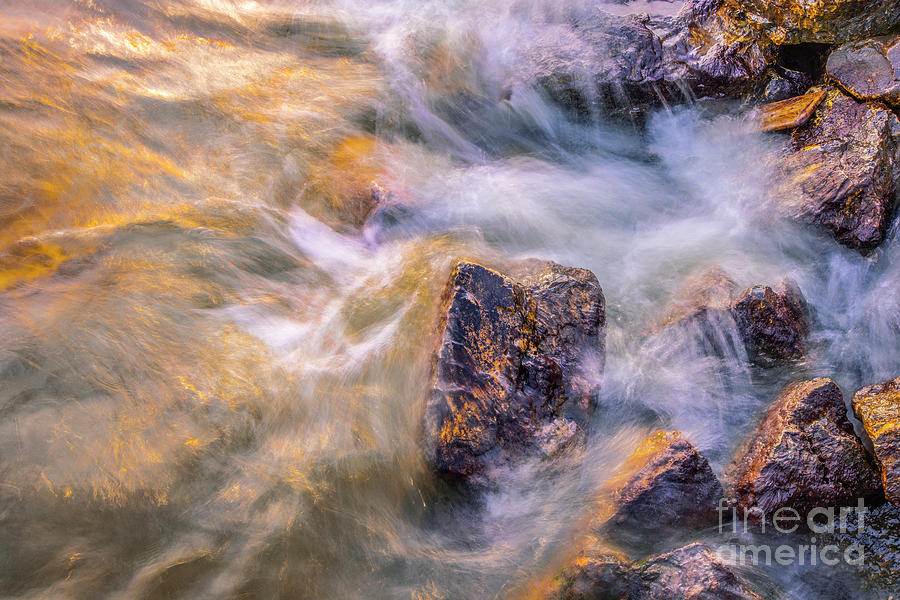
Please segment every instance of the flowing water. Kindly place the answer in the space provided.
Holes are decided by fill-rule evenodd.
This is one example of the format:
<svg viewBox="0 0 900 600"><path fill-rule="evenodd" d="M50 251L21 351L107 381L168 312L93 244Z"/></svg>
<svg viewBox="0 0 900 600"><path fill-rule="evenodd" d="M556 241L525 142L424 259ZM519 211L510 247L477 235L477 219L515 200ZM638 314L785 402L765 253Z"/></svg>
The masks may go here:
<svg viewBox="0 0 900 600"><path fill-rule="evenodd" d="M565 0L264 2L251 0L0 0L0 592L14 598L517 598L568 550L594 491L649 430L681 428L722 473L733 451L786 381L818 375L834 377L848 396L860 385L900 375L899 250L892 236L874 256L865 259L774 211L773 159L783 139L755 132L735 106L682 106L652 114L645 129L602 118L575 124L545 99L528 75L533 55L566 19L595 7ZM498 262L533 256L593 270L609 301L608 355L596 419L582 464L560 475L525 466L496 489L472 499L434 479L421 456L421 422L440 294L454 261L461 257ZM660 334L656 327L685 278L700 269L720 264L742 286L795 277L815 312L811 353L805 363L773 372L746 368L740 350L710 356L691 338ZM786 590L800 596L825 597L810 586L829 573L775 573ZM393 200L361 229L360 201L375 180Z"/></svg>

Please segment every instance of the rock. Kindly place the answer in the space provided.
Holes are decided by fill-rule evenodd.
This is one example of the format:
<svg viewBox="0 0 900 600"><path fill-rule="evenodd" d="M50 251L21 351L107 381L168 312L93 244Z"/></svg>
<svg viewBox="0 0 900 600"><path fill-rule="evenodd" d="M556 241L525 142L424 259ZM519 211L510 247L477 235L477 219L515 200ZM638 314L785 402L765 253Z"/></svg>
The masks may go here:
<svg viewBox="0 0 900 600"><path fill-rule="evenodd" d="M854 394L851 404L855 415L862 423L866 433L873 443L874 453L881 470L881 478L886 500L896 505L900 505L900 378L864 387Z"/></svg>
<svg viewBox="0 0 900 600"><path fill-rule="evenodd" d="M751 35L746 25L735 19L726 18L716 10L720 0L700 0L685 3L676 16L654 17L645 14L618 16L599 11L548 31L534 42L526 62L525 72L542 86L552 99L580 118L589 118L599 113L633 115L649 108L684 102L693 98L743 94L757 86L775 59L776 49L766 38Z"/></svg>
<svg viewBox="0 0 900 600"><path fill-rule="evenodd" d="M864 564L858 566L864 579L872 587L895 591L900 588L900 507L888 503L873 507L866 507L860 519L860 511L855 509L849 513L844 521L843 527L839 520L834 532L823 538L820 544L835 543L844 548L855 546L861 549L864 557ZM850 555L856 557L858 552Z"/></svg>
<svg viewBox="0 0 900 600"><path fill-rule="evenodd" d="M761 366L773 366L781 362L802 358L805 353L804 341L808 333L807 312L805 300L795 282L786 278L776 290L766 286L755 286L745 291L733 305L731 311L741 337L751 361Z"/></svg>
<svg viewBox="0 0 900 600"><path fill-rule="evenodd" d="M759 110L760 128L764 131L775 131L793 128L805 124L813 114L815 110L825 95L824 91L820 90L808 94L771 103L761 106Z"/></svg>
<svg viewBox="0 0 900 600"><path fill-rule="evenodd" d="M747 511L757 506L768 518L780 507L791 507L804 516L814 507L854 506L859 498L873 498L881 492L878 476L846 416L846 410L840 389L832 380L820 378L788 385L769 409L735 468L733 479L739 506ZM757 518L759 513L748 513Z"/></svg>
<svg viewBox="0 0 900 600"><path fill-rule="evenodd" d="M694 543L665 554L654 556L633 565L629 565L613 556L582 556L555 578L546 595L546 600L758 600L762 598L755 588L731 566L719 558L713 548L703 543Z"/></svg>
<svg viewBox="0 0 900 600"><path fill-rule="evenodd" d="M688 279L676 298L665 322L667 327L680 332L690 331L702 338L703 348L724 355L726 341L720 331L733 325L750 361L760 366L769 367L788 361L802 358L805 353L805 340L808 333L808 310L802 292L793 280L786 278L775 288L760 285L749 288L738 296L736 284L720 268L715 267Z"/></svg>
<svg viewBox="0 0 900 600"><path fill-rule="evenodd" d="M810 77L805 73L781 67L770 69L762 82L762 86L753 96L753 104L765 104L784 100L803 95L810 87L812 82Z"/></svg>
<svg viewBox="0 0 900 600"><path fill-rule="evenodd" d="M658 431L644 441L607 485L614 491L612 513L602 526L608 529L617 529L627 533L670 532L672 528L701 527L715 521L717 503L723 496L722 488L705 457L679 432Z"/></svg>
<svg viewBox="0 0 900 600"><path fill-rule="evenodd" d="M849 94L860 100L879 100L895 106L900 105L900 36L878 38L842 45L829 55L826 65L827 75Z"/></svg>
<svg viewBox="0 0 900 600"><path fill-rule="evenodd" d="M632 573L627 562L616 556L588 552L581 555L552 580L544 596L548 600L626 600L630 599Z"/></svg>
<svg viewBox="0 0 900 600"><path fill-rule="evenodd" d="M883 33L900 23L900 5L894 0L724 0L720 10L734 19L750 23L777 45L814 42L831 44L860 39Z"/></svg>
<svg viewBox="0 0 900 600"><path fill-rule="evenodd" d="M597 387L594 382L602 367L605 330L605 302L595 275L586 270L535 261L523 265L515 279L473 262L460 261L452 273L444 299L440 346L436 354L432 391L426 404L425 425L426 454L433 468L443 476L469 478L527 455L550 454L572 443L571 438L580 432L582 439L593 409ZM565 439L553 441L555 434Z"/></svg>
<svg viewBox="0 0 900 600"><path fill-rule="evenodd" d="M631 600L762 600L760 596L751 584L737 573L734 568L719 558L713 548L703 543L694 543L665 554L650 558L633 570Z"/></svg>
<svg viewBox="0 0 900 600"><path fill-rule="evenodd" d="M864 253L871 251L882 242L893 214L900 169L898 146L900 139L900 120L882 104L873 102L859 103L834 88L825 88L826 95L812 119L805 125L793 131L789 150L782 164L788 176L788 187L783 194L785 206L796 218L829 229L840 243Z"/></svg>

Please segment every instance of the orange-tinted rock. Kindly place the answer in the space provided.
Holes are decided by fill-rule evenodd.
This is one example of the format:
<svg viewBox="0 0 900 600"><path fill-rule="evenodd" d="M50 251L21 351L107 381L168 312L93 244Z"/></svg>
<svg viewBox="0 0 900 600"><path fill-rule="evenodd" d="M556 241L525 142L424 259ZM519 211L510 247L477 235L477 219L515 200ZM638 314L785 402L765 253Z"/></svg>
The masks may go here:
<svg viewBox="0 0 900 600"><path fill-rule="evenodd" d="M815 507L834 507L855 505L858 499L876 496L881 488L878 476L846 416L846 410L840 389L831 379L820 378L788 385L769 409L735 468L734 481L739 506L746 509L758 506L769 518L777 508L790 507L803 514Z"/></svg>
<svg viewBox="0 0 900 600"><path fill-rule="evenodd" d="M707 461L690 441L677 431L658 431L645 440L626 461L617 474L607 485L613 490L611 514L601 526L631 532L668 531L675 527L699 527L713 522L716 517L715 507L722 496L722 487Z"/></svg>
<svg viewBox="0 0 900 600"><path fill-rule="evenodd" d="M764 105L759 109L761 126L762 131L774 131L793 128L805 124L813 114L815 110L825 95L824 91L820 90L808 94Z"/></svg>
<svg viewBox="0 0 900 600"><path fill-rule="evenodd" d="M886 499L894 504L900 505L900 378L865 387L857 391L852 400L852 407L855 414L862 423L867 434L873 444L875 456L879 464L882 482Z"/></svg>
<svg viewBox="0 0 900 600"><path fill-rule="evenodd" d="M573 437L583 437L594 405L597 377L602 366L605 329L605 303L597 278L587 270L563 267L554 263L532 262L522 266L516 279L475 263L461 261L452 273L446 293L440 345L437 351L434 380L425 415L426 454L435 471L451 477L470 477L490 467L505 464L529 454L552 453L571 444Z"/></svg>
<svg viewBox="0 0 900 600"><path fill-rule="evenodd" d="M791 148L784 161L790 187L782 192L785 205L796 218L828 229L840 243L865 253L877 247L883 240L893 215L897 183L900 179L900 120L883 104L872 102L861 103L830 87L812 119L792 132Z"/></svg>

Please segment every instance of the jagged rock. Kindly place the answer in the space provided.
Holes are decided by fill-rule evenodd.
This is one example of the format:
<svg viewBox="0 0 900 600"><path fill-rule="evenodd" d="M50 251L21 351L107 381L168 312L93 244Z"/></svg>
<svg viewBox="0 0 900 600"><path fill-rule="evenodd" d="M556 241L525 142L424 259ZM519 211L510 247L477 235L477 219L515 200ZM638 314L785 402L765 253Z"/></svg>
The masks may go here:
<svg viewBox="0 0 900 600"><path fill-rule="evenodd" d="M795 360L801 358L805 352L804 341L808 333L807 312L805 300L799 288L793 280L786 278L776 289L766 286L755 286L747 290L743 294L733 305L731 311L740 335L752 362L762 366L772 366L786 360Z"/></svg>
<svg viewBox="0 0 900 600"><path fill-rule="evenodd" d="M654 556L630 566L611 556L582 556L555 578L546 595L547 600L761 600L761 596L755 587L737 573L735 569L719 558L713 548L703 543L694 543L665 554Z"/></svg>
<svg viewBox="0 0 900 600"><path fill-rule="evenodd" d="M805 125L793 131L789 150L784 159L789 188L782 193L784 206L797 218L829 229L839 242L863 253L869 252L882 242L893 214L900 169L898 146L900 139L900 120L882 104L873 102L859 103L834 88L826 88L826 95L812 119Z"/></svg>
<svg viewBox="0 0 900 600"><path fill-rule="evenodd" d="M831 379L820 378L788 385L769 409L736 466L733 479L739 506L747 510L757 507L770 517L779 507L790 507L805 515L814 507L855 505L858 498L872 498L881 491L878 476L846 416L846 410L840 389Z"/></svg>
<svg viewBox="0 0 900 600"><path fill-rule="evenodd" d="M725 341L721 340L718 330L733 324L750 360L759 366L770 367L786 361L802 358L805 353L805 339L808 333L808 312L805 300L797 284L787 277L775 288L760 285L749 288L739 295L737 286L721 268L714 267L688 279L676 298L665 322L667 327L689 330L702 337L704 347L722 354Z"/></svg>
<svg viewBox="0 0 900 600"><path fill-rule="evenodd" d="M864 558L863 564L858 566L865 581L873 587L891 590L900 589L900 507L887 503L881 505L864 507L862 511L855 509L849 512L843 522L839 521L834 531L823 538L820 544L837 543L842 549L854 546L860 549ZM858 558L860 550L851 552L851 557Z"/></svg>
<svg viewBox="0 0 900 600"><path fill-rule="evenodd" d="M754 34L742 21L725 17L716 9L720 0L698 0L685 3L675 17L652 17L646 14L618 16L600 11L550 30L534 42L526 70L548 93L551 98L582 118L602 112L609 114L632 114L653 107L682 102L697 97L740 95L757 87L775 58L776 49L767 39Z"/></svg>
<svg viewBox="0 0 900 600"><path fill-rule="evenodd" d="M864 101L879 100L892 105L900 105L900 36L878 38L842 45L830 54L826 66L826 71L829 77L848 93L856 98Z"/></svg>
<svg viewBox="0 0 900 600"><path fill-rule="evenodd" d="M818 105L825 96L825 92L821 90L811 93L770 103L759 108L761 124L760 128L764 131L775 131L793 128L805 124L813 114Z"/></svg>
<svg viewBox="0 0 900 600"><path fill-rule="evenodd" d="M628 459L616 475L606 485L613 490L611 512L601 527L628 532L668 531L675 527L700 527L713 522L716 517L715 507L722 496L722 488L705 457L679 432L658 431L646 439Z"/></svg>
<svg viewBox="0 0 900 600"><path fill-rule="evenodd" d="M720 10L735 19L750 23L775 43L780 45L812 42L821 43L838 43L865 38L883 33L900 23L900 5L894 0L725 0L721 5Z"/></svg>
<svg viewBox="0 0 900 600"><path fill-rule="evenodd" d="M572 436L583 436L593 410L596 387L594 378L602 368L605 330L605 302L596 277L587 270L536 261L523 265L515 279L473 262L460 261L452 273L445 295L440 345L436 355L434 380L425 415L426 454L434 469L445 476L467 478L528 454L551 453L572 443ZM560 435L566 439L553 441Z"/></svg>
<svg viewBox="0 0 900 600"><path fill-rule="evenodd" d="M851 403L855 415L862 423L866 433L873 443L875 456L880 466L882 482L886 499L894 504L900 505L900 378L865 387L856 392Z"/></svg>

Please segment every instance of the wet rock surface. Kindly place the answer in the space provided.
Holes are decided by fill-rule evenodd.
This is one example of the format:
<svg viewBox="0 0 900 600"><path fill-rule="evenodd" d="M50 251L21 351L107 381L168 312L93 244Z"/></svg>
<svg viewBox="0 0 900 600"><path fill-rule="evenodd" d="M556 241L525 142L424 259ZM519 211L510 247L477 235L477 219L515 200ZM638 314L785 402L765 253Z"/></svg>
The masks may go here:
<svg viewBox="0 0 900 600"><path fill-rule="evenodd" d="M755 586L745 579L731 566L720 559L712 547L701 543L694 543L665 554L657 555L629 566L615 557L581 557L555 579L546 598L556 600L756 600L762 598Z"/></svg>
<svg viewBox="0 0 900 600"><path fill-rule="evenodd" d="M867 37L883 33L900 23L900 6L893 0L875 0L864 2L856 0L754 0L745 1L726 0L721 9L737 19L742 18L752 23L776 44L794 44L814 42L823 43L838 43Z"/></svg>
<svg viewBox="0 0 900 600"><path fill-rule="evenodd" d="M731 340L723 338L723 332L733 325L750 361L760 366L769 367L786 361L800 359L805 355L805 342L809 329L808 309L801 291L793 280L786 278L775 288L761 285L752 287L739 294L737 286L721 268L712 268L688 279L678 295L666 320L667 327L683 331L690 331L701 338L704 347L715 353L724 353Z"/></svg>
<svg viewBox="0 0 900 600"><path fill-rule="evenodd" d="M595 382L602 366L605 329L605 305L602 291L595 276L587 270L536 261L520 266L514 278L472 262L460 261L452 273L445 296L440 344L436 355L434 382L426 404L425 427L426 456L436 472L446 476L465 479L529 455L550 454L578 443L588 425L597 389Z"/></svg>
<svg viewBox="0 0 900 600"><path fill-rule="evenodd" d="M862 423L867 435L873 443L874 453L880 467L882 482L886 499L896 505L900 505L900 378L862 388L855 393L851 403L855 415Z"/></svg>
<svg viewBox="0 0 900 600"><path fill-rule="evenodd" d="M771 103L760 107L761 130L766 131L775 131L793 128L805 124L812 115L826 93L820 90L812 93Z"/></svg>
<svg viewBox="0 0 900 600"><path fill-rule="evenodd" d="M751 361L762 366L771 366L786 360L797 360L805 354L805 339L809 330L805 299L794 281L786 278L776 289L766 286L755 286L745 291L732 307L731 311Z"/></svg>
<svg viewBox="0 0 900 600"><path fill-rule="evenodd" d="M637 114L650 107L682 103L694 97L739 95L759 85L776 55L775 47L767 40L750 33L746 25L718 11L719 1L685 2L676 16L614 15L601 12L559 27L555 34L536 41L529 70L553 99L580 117L589 117L595 114Z"/></svg>
<svg viewBox="0 0 900 600"><path fill-rule="evenodd" d="M863 564L857 566L867 585L875 589L884 589L895 590L900 589L900 508L891 504L883 504L875 507L866 507L864 513L855 509L847 515L844 527L836 527L835 532L822 539L837 544L842 550L855 546L862 549ZM859 550L851 550L855 557Z"/></svg>
<svg viewBox="0 0 900 600"><path fill-rule="evenodd" d="M877 100L893 105L900 105L900 36L878 38L842 45L830 54L826 66L828 76L850 95L862 101Z"/></svg>
<svg viewBox="0 0 900 600"><path fill-rule="evenodd" d="M786 206L795 217L828 229L840 243L864 253L871 251L882 242L893 214L900 171L898 148L900 141L900 121L885 105L873 102L859 103L835 88L827 88L825 97L810 122L792 132L790 148L784 160L790 188L784 192Z"/></svg>
<svg viewBox="0 0 900 600"><path fill-rule="evenodd" d="M613 490L614 505L611 516L602 524L605 529L629 532L667 531L673 528L703 527L716 519L715 507L722 494L722 487L707 461L690 441L677 431L659 431L646 439L628 459L617 474L608 484Z"/></svg>
<svg viewBox="0 0 900 600"><path fill-rule="evenodd" d="M881 488L878 475L846 416L846 410L840 389L831 379L820 378L788 385L770 408L734 469L733 480L739 505L745 509L757 507L767 515L782 507L791 507L803 515L815 507L856 505L857 499L877 497Z"/></svg>

